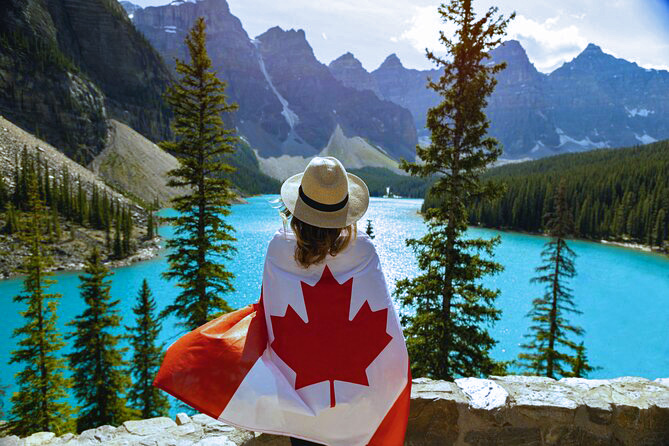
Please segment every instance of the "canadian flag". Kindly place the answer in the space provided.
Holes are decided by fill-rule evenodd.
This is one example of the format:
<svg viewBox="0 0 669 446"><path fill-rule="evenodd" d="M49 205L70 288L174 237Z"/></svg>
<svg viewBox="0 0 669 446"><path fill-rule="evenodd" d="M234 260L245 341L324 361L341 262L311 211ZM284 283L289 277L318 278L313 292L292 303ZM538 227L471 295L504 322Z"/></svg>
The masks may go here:
<svg viewBox="0 0 669 446"><path fill-rule="evenodd" d="M303 269L294 261L295 239L292 232L277 231L270 243L264 265L262 293L258 303L217 318L180 338L168 350L153 384L200 411L226 423L250 430L296 437L331 446L398 446L403 444L409 410L411 381L407 351L398 318L388 291L378 256L369 237L360 231L348 247L335 257L327 256L326 262Z"/></svg>

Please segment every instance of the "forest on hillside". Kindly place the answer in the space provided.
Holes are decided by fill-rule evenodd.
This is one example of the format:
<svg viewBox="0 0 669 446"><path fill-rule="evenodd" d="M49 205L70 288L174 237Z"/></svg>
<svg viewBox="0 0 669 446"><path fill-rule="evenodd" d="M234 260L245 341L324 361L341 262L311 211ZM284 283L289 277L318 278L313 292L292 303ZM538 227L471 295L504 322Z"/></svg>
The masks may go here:
<svg viewBox="0 0 669 446"><path fill-rule="evenodd" d="M669 141L663 141L647 145L621 149L607 149L562 155L523 163L502 166L489 170L485 175L485 179L507 189L502 198L494 202L476 202L470 209L469 222L473 225L533 232L544 232L545 216L552 207L555 189L560 181L565 181L567 198L576 226L577 236L584 238L626 241L631 241L653 246L662 246L666 243L669 231ZM423 209L436 205L429 191Z"/></svg>

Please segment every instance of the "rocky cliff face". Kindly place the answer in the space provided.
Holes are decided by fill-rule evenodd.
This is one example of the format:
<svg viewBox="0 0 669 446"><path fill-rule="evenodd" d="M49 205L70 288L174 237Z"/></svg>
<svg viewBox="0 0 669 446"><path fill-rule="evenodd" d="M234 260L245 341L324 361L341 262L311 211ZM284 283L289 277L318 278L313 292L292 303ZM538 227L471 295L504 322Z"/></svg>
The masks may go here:
<svg viewBox="0 0 669 446"><path fill-rule="evenodd" d="M345 86L334 77L327 68L316 59L303 31L285 31L275 27L256 38L260 42L259 49L268 73L275 87L287 101L298 118L295 130L307 143L319 149L326 146L337 125L341 126L346 136L361 136L380 146L393 156L413 159L416 134L410 113L405 109L389 101L383 101L370 91L361 91Z"/></svg>
<svg viewBox="0 0 669 446"><path fill-rule="evenodd" d="M161 95L169 79L169 73L158 55L134 28L120 5L114 0L7 0L0 5L0 110L16 122L62 148L70 156L81 161L89 160L103 149L107 129L105 123L106 117L113 117L127 123L149 138L160 139L170 134L167 119L168 114L162 102Z"/></svg>
<svg viewBox="0 0 669 446"><path fill-rule="evenodd" d="M197 17L205 16L207 24L208 50L219 76L229 83L228 91L232 100L239 102L240 108L234 118L239 131L262 156L299 155L308 156L316 154L326 145L336 126L340 125L348 136L361 136L385 148L394 156L412 157L416 137L410 114L395 104L381 100L370 92L361 92L343 85L331 74L326 66L317 61L302 31L284 31L279 28L272 28L254 40L250 39L237 18L232 15L225 0L201 0L197 2L173 2L167 6L145 8L134 12L133 21L135 25L169 62L175 57L185 58L186 54L183 39Z"/></svg>
<svg viewBox="0 0 669 446"><path fill-rule="evenodd" d="M507 61L507 68L498 75L498 85L490 98L486 112L491 122L490 134L498 138L503 145L505 158L533 158L560 153L606 147L623 147L669 138L669 72L644 69L635 64L606 54L596 45L590 44L579 56L548 75L538 72L531 63L519 42L511 40L490 52L494 62ZM383 98L408 108L412 113L420 136L424 138L430 135L424 128L427 109L439 103L439 97L425 87L427 77L437 78L438 70L407 70L395 55L390 55L378 69L370 73ZM352 76L335 65L330 71L342 81L357 88L369 88L369 82L363 72ZM347 65L355 65L349 60Z"/></svg>
<svg viewBox="0 0 669 446"><path fill-rule="evenodd" d="M439 74L437 70L430 70L424 71L408 69L403 66L400 60L395 54L390 54L376 71L370 73L376 82L383 98L400 105L411 111L418 134L424 142L425 137L428 133L425 128L427 109L439 103L439 97L431 90L426 87L428 78L437 78Z"/></svg>

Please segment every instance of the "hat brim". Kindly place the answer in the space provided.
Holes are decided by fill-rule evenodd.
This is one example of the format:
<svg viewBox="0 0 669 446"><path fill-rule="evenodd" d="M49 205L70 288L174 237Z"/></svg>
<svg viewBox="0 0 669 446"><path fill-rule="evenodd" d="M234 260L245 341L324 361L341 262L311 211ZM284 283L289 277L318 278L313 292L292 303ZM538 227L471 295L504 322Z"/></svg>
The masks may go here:
<svg viewBox="0 0 669 446"><path fill-rule="evenodd" d="M303 173L299 173L285 180L281 188L281 197L283 202L290 213L300 220L313 226L325 228L342 228L350 225L361 219L367 210L369 203L369 192L367 186L362 179L351 173L347 173L348 181L348 200L346 204L342 209L332 212L320 211L311 207L302 201L299 195L299 188L301 184Z"/></svg>

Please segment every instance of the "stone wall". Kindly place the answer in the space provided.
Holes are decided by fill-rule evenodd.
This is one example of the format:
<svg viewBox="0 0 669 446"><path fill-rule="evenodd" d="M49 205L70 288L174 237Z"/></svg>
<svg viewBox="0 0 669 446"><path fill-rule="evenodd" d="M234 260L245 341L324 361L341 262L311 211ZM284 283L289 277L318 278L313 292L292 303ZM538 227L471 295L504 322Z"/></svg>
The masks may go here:
<svg viewBox="0 0 669 446"><path fill-rule="evenodd" d="M487 379L466 378L450 382L421 379L414 380L410 418L405 445L410 446L623 446L669 446L669 377L652 381L640 378L628 377L606 380L592 380L569 378L558 381L539 377L510 376ZM24 439L13 437L0 438L0 446L68 445L73 446L103 445L240 446L289 446L286 437L260 435L228 426L201 414L190 417L180 413L175 420L166 417L135 421L129 421L118 427L104 426L86 431L78 436L70 434L58 437L51 433L39 433Z"/></svg>

